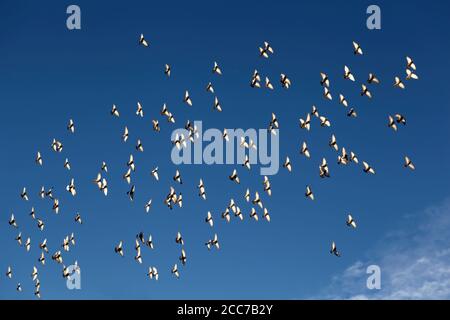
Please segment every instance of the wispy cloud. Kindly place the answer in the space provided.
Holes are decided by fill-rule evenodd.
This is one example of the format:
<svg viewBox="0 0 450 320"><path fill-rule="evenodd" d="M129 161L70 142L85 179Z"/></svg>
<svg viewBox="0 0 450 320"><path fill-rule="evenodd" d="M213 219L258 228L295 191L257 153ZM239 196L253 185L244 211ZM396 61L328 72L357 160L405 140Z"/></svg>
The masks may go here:
<svg viewBox="0 0 450 320"><path fill-rule="evenodd" d="M450 199L446 199L442 204L429 208L418 214L406 217L402 227L387 234L375 249L370 260L356 262L350 266L342 273L332 278L331 283L321 294L321 298L338 299L450 299ZM366 267L372 264L378 264L381 269L381 290L369 290L366 286Z"/></svg>

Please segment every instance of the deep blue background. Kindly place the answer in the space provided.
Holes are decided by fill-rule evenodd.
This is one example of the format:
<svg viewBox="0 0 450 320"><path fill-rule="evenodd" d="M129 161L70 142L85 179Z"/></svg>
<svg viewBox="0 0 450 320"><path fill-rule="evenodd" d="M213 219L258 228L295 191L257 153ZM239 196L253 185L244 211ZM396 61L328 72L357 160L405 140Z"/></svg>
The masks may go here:
<svg viewBox="0 0 450 320"><path fill-rule="evenodd" d="M0 298L33 298L30 274L34 264L39 268L42 298L307 298L318 293L333 276L358 259L369 256L372 245L403 216L449 197L448 179L449 95L447 76L449 72L448 14L450 7L447 1L376 1L382 10L382 31L370 31L366 27L368 1L241 1L211 2L137 1L129 2L77 1L82 13L82 30L70 32L66 27L68 1L0 1L0 140L2 179L0 197L2 255L0 259ZM239 167L241 186L227 180L234 166L181 166L184 185L175 187L184 195L184 208L171 211L161 202L169 190L176 167L170 162L171 130L184 125L186 120L203 120L203 128L266 128L272 111L277 114L281 128L281 161L288 154L293 164L292 175L283 170L271 178L273 194L269 200L262 190L262 179L256 166L250 173ZM68 291L59 266L48 256L45 268L38 264L38 242L47 237L51 254L58 249L65 235L75 232L78 244L64 255L66 265L77 259L82 269L82 290ZM366 176L358 166L337 167L335 152L327 146L331 133L335 133L340 143L376 168L376 176ZM272 216L271 224L249 220L250 207L242 199L247 186L253 191L258 189ZM314 120L310 134L298 128L298 118L304 117L314 103L332 122L332 127L323 129ZM414 57L421 81L407 82L405 92L392 87L394 75L404 76L405 54ZM134 180L138 190L134 204L125 196L129 186L121 179L130 152L135 154L137 170ZM189 261L177 282L169 272L181 252L174 240L177 231L183 232ZM155 251L143 248L143 266L134 262L134 235L141 230L154 236ZM234 219L228 226L218 217L233 196L246 214L243 224ZM62 206L60 216L53 215L50 202L38 199L40 186L53 186ZM92 182L104 159L108 164L109 196L105 199ZM377 74L383 84L373 88L374 100L359 97L360 85L371 71ZM14 211L23 236L32 238L32 252L18 247L14 239L18 233L6 223ZM254 68L271 79L276 90L254 90L248 86ZM388 114L403 113L409 121L396 135L386 127ZM327 72L331 79L333 102L323 100L319 72ZM350 120L337 99L342 91L360 116ZM332 179L320 180L317 167L324 155L329 160ZM212 80L224 112L212 112L213 97L204 88ZM258 46L268 39L276 51L268 60L258 57ZM221 241L221 251L207 251L203 243L217 231ZM175 116L177 125L169 125L158 113L164 101ZM41 234L28 214L32 205L47 225ZM342 80L343 65L348 64L357 78L357 83ZM54 154L49 147L54 137L64 142L64 154ZM351 231L344 224L348 211L358 220L359 230ZM286 73L293 82L290 91L279 87L279 73ZM307 140L312 154L311 161L299 156L301 141ZM148 265L158 266L160 281L149 281L146 276ZM73 176L79 193L74 199L63 189ZM340 260L328 253L331 241L335 239L344 256ZM208 200L203 202L197 195L198 178L204 179ZM313 186L317 201L305 201L303 194L306 183ZM404 154L414 160L417 169L414 173L402 168ZM118 257L113 249L118 240L124 240L125 258ZM190 109L181 102L185 90L189 88L194 104ZM360 42L365 56L353 56L352 39ZM214 230L203 222L208 209L215 215ZM150 43L149 49L136 45L139 34L143 32ZM211 75L212 62L219 61L224 76ZM23 202L18 195L24 185L29 189L30 203ZM42 168L33 164L36 151L40 150L45 161ZM143 141L145 152L137 155L133 147L138 137ZM69 117L76 122L75 136L65 131ZM136 101L142 101L145 119L135 116ZM131 130L128 144L120 142L124 125ZM122 114L118 120L108 115L114 102ZM160 118L161 134L153 133L151 119ZM143 206L150 197L155 202L150 214L146 215ZM151 168L160 167L160 183L150 176ZM13 281L3 276L8 264L14 268ZM172 65L172 78L164 77L164 63ZM72 221L79 210L85 223L81 226ZM65 156L72 162L72 172L63 168ZM21 281L24 293L15 292L16 283Z"/></svg>

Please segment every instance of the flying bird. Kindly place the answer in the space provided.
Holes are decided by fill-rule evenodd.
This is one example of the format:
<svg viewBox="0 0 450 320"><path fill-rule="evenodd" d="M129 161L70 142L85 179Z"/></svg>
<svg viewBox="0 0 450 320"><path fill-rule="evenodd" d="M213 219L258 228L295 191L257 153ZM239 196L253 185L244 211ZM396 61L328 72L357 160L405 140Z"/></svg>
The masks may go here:
<svg viewBox="0 0 450 320"><path fill-rule="evenodd" d="M415 170L415 167L413 163L408 156L405 156L405 160L404 167L407 168L412 169L410 170Z"/></svg>
<svg viewBox="0 0 450 320"><path fill-rule="evenodd" d="M353 46L354 54L357 55L363 55L363 51L361 47L357 42L353 41Z"/></svg>
<svg viewBox="0 0 450 320"><path fill-rule="evenodd" d="M347 216L346 225L355 229L356 229L357 226L355 221L351 215L350 214Z"/></svg>
<svg viewBox="0 0 450 320"><path fill-rule="evenodd" d="M222 75L222 72L218 64L216 63L218 62L214 62L214 65L212 71L213 73L218 75Z"/></svg>
<svg viewBox="0 0 450 320"><path fill-rule="evenodd" d="M148 47L149 45L145 38L143 34L141 34L139 38L139 44L143 46L144 47Z"/></svg>
<svg viewBox="0 0 450 320"><path fill-rule="evenodd" d="M339 251L337 249L335 242L333 241L332 243L330 252L331 254L337 256L335 257L340 257L341 255Z"/></svg>
<svg viewBox="0 0 450 320"><path fill-rule="evenodd" d="M346 79L350 80L354 82L355 80L355 79L348 66L344 66L344 79Z"/></svg>

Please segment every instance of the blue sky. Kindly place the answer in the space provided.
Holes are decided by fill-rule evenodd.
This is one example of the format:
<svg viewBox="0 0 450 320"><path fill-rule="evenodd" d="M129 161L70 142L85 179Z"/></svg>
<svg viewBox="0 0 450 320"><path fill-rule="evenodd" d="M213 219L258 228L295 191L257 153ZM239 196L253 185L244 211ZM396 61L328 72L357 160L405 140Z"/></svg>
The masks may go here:
<svg viewBox="0 0 450 320"><path fill-rule="evenodd" d="M280 4L273 1L210 3L135 1L131 3L80 1L82 30L70 31L66 28L66 7L73 2L1 1L0 6L0 84L2 172L0 240L4 247L0 264L0 299L33 299L32 265L39 267L42 297L46 299L168 299L259 298L286 299L371 297L376 298L414 298L417 287L405 284L405 295L395 295L398 272L424 258L449 269L446 237L428 239L426 247L403 249L412 240L422 242L431 232L421 229L435 220L425 212L439 207L440 217L448 217L449 172L444 165L449 162L449 92L446 77L449 71L448 2L400 1L378 1L382 14L382 30L370 31L366 27L368 1L293 1ZM273 193L270 199L262 192L262 179L256 166L249 173L240 166L181 166L184 185L175 187L184 197L183 209L168 210L163 203L177 167L170 162L171 130L184 126L186 120L203 120L203 128L266 128L273 111L280 121L280 158L291 157L293 173L283 170L271 178ZM67 290L60 267L48 257L46 267L38 265L38 242L47 237L51 254L59 248L64 237L74 231L78 244L63 256L67 265L77 259L82 269L82 290ZM340 143L374 166L378 174L366 176L359 166L338 167L328 141L333 132ZM250 207L242 200L246 188L259 191L273 219L270 223L250 221ZM362 272L368 264L379 264L387 284L379 293L368 292ZM314 121L310 133L300 129L297 120L304 117L314 103L332 122L332 128L322 128ZM404 76L406 54L414 58L421 80L407 83L404 91L392 87L394 75ZM134 181L137 190L134 204L125 195L129 187L122 179L129 153L135 153L137 169ZM178 258L181 249L174 241L177 231L183 232L189 261L177 281L169 271ZM143 265L134 262L134 235L140 231L153 235L155 250L143 249ZM104 160L108 163L110 195L105 199L91 182ZM245 221L226 224L219 216L233 197L246 214ZM40 186L53 187L62 205L58 217L51 212L51 203L38 198ZM374 88L372 101L359 97L360 84L373 71L383 83ZM14 241L17 232L6 223L13 211L24 236L33 239L29 254ZM273 80L275 91L255 90L248 85L254 69ZM387 128L387 114L404 113L409 123L395 134ZM323 100L319 74L322 70L331 77L333 102ZM345 110L336 100L341 91L358 112L358 119L348 119ZM213 97L204 90L211 80L224 110L221 114L212 111ZM323 156L329 160L332 179L321 180L317 168ZM276 51L268 60L258 57L258 47L267 39ZM221 239L220 251L208 251L203 245L216 231ZM158 113L166 102L178 122L170 126ZM44 232L40 232L28 214L32 205L46 224ZM422 268L403 270L420 283L430 282ZM343 65L349 65L358 80L355 84L342 79ZM49 147L54 137L64 142L63 154L54 154ZM309 161L299 155L300 144L306 139L313 157ZM205 202L198 197L196 185L202 177L209 197ZM146 276L148 265L158 266L160 281L150 281ZM446 290L425 291L424 298L449 297L448 283ZM77 184L78 195L73 199L64 189L73 176ZM280 88L278 74L286 73L293 83L290 90ZM329 255L329 245L334 239L342 252L341 260ZM317 200L312 203L303 198L305 185L312 185ZM358 223L358 230L349 230L345 225L346 214L352 213ZM235 185L226 178L235 167L240 171L241 185ZM414 173L403 168L403 156L411 156L417 169ZM119 239L124 241L126 258L119 258L113 250ZM365 54L356 58L352 52L352 39L360 42ZM190 91L194 104L190 109L181 102L185 89ZM214 230L203 222L208 209L216 217ZM149 49L136 45L139 34L143 32L150 43ZM224 76L211 75L212 62L219 61ZM70 117L76 122L76 134L70 135L65 128ZM133 147L138 137L143 141L145 152L137 155ZM145 119L135 116L136 101L143 103ZM122 114L117 120L108 114L114 102ZM130 128L129 143L120 142L124 125ZM42 151L44 167L33 164L36 151ZM153 133L151 119L160 119L161 134ZM143 206L150 197L155 202L150 214L146 215ZM31 199L27 204L18 196L25 185ZM149 171L159 165L160 182L154 181ZM172 65L172 76L168 80L163 73L165 63ZM14 268L13 280L4 277L8 264ZM73 221L76 212L80 212L85 223L81 226ZM62 167L67 156L73 168L69 173ZM15 292L17 281L22 283L23 293ZM357 269L357 277L348 276L349 271ZM404 260L387 258L401 254Z"/></svg>

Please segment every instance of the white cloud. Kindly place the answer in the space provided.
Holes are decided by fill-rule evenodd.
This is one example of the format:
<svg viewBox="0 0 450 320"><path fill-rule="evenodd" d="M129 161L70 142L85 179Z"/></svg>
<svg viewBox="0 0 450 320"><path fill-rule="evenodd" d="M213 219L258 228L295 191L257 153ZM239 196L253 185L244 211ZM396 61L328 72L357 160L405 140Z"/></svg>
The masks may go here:
<svg viewBox="0 0 450 320"><path fill-rule="evenodd" d="M375 249L375 253L369 261L357 261L346 269L343 273L333 277L330 285L322 293L321 298L338 299L450 299L450 198L441 205L430 208L417 215L408 216L405 220L403 227L388 234ZM370 290L366 288L366 267L372 264L378 264L381 269L381 290Z"/></svg>

